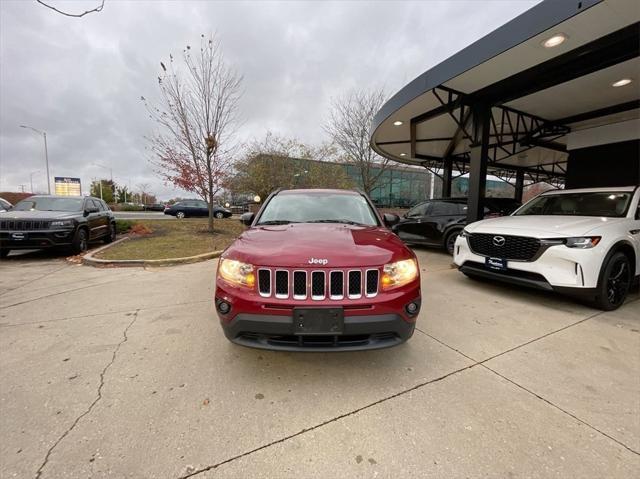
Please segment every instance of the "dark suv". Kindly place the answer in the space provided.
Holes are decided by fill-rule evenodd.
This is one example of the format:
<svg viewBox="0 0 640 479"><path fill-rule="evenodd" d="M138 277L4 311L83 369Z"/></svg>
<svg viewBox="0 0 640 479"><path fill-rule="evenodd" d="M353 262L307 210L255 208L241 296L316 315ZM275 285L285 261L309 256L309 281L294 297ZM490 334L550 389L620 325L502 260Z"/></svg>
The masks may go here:
<svg viewBox="0 0 640 479"><path fill-rule="evenodd" d="M382 219L366 195L353 190L281 190L269 196L257 214L245 213L241 220L251 227L223 252L219 262L216 279L215 306L224 332L228 339L237 344L268 349L311 351L376 349L400 344L412 336L421 301L419 268L415 255L387 227L398 220L397 215L385 215Z"/></svg>
<svg viewBox="0 0 640 479"><path fill-rule="evenodd" d="M10 211L0 213L0 257L6 257L11 250L28 249L37 249L53 247L70 247L75 254L87 250L89 241L102 240L107 243L112 242L116 236L115 219L107 204L98 198L88 197L49 196L32 196L17 203Z"/></svg>
<svg viewBox="0 0 640 479"><path fill-rule="evenodd" d="M442 247L446 249L449 254L453 254L453 250L456 239L466 224L467 210L467 198L444 198L430 200L420 203L409 210L403 217L398 224L393 227L393 231L406 243ZM509 215L521 205L517 201L507 198L485 198L484 214L486 218Z"/></svg>

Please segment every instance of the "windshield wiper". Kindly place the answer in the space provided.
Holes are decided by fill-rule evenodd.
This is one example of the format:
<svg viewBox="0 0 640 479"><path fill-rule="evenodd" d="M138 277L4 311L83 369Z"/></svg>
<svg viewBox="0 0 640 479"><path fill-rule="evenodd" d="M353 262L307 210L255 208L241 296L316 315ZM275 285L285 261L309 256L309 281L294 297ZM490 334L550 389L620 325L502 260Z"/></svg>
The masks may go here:
<svg viewBox="0 0 640 479"><path fill-rule="evenodd" d="M308 223L334 223L347 224L351 225L366 226L361 223L350 220L342 219L323 219L321 220L316 220L308 221Z"/></svg>
<svg viewBox="0 0 640 479"><path fill-rule="evenodd" d="M297 221L283 220L267 220L269 221L264 221L257 224L257 226L266 225L284 225L292 223L298 223Z"/></svg>

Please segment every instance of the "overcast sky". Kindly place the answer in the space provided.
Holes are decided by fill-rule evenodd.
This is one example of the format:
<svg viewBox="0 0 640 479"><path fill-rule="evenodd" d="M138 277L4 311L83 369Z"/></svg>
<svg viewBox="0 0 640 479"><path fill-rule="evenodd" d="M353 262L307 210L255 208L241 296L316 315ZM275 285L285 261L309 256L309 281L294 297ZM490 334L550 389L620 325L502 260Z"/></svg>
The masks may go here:
<svg viewBox="0 0 640 479"><path fill-rule="evenodd" d="M28 190L32 171L35 191L47 191L42 137L18 125L29 125L47 132L51 176L80 176L85 191L93 177L109 177L109 172L95 164L111 167L116 182L134 186L146 182L162 200L184 194L155 177L149 163L144 137L153 128L139 97L155 98L160 64L171 53L178 56L186 44L197 45L200 34L217 33L227 60L244 76L241 112L244 121L239 136L244 139L263 136L268 130L314 144L327 139L321 127L331 99L353 88L383 87L390 96L413 78L533 6L538 1L488 1L296 2L237 1L229 2L177 2L106 0L104 11L79 18L66 18L32 1L0 0L0 191L18 191L21 183ZM83 11L99 4L99 0L61 1L52 0L48 3L69 11Z"/></svg>

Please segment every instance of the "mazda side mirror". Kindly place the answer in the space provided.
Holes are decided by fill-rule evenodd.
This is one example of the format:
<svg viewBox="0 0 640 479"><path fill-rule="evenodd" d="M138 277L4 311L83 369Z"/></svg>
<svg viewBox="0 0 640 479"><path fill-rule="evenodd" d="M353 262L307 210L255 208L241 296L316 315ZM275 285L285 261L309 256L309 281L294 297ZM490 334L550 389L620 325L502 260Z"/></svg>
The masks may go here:
<svg viewBox="0 0 640 479"><path fill-rule="evenodd" d="M242 214L240 220L245 226L251 226L255 217L255 214L251 212L247 212L247 213Z"/></svg>
<svg viewBox="0 0 640 479"><path fill-rule="evenodd" d="M391 227L399 223L400 219L399 215L394 214L386 213L383 215L383 219L384 223L387 227Z"/></svg>

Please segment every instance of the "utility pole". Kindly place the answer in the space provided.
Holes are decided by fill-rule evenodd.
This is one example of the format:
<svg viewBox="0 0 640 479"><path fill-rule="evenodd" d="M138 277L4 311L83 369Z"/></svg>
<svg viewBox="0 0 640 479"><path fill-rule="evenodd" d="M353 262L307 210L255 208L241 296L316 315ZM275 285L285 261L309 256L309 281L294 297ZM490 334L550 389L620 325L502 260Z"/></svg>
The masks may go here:
<svg viewBox="0 0 640 479"><path fill-rule="evenodd" d="M30 173L30 192L33 193L34 193L33 182L33 176L34 174L39 172L39 170L37 170Z"/></svg>
<svg viewBox="0 0 640 479"><path fill-rule="evenodd" d="M21 192L24 193L25 193L25 186L27 185L21 184L18 186L21 188Z"/></svg>
<svg viewBox="0 0 640 479"><path fill-rule="evenodd" d="M49 195L51 194L50 181L48 154L47 141L46 132L37 129L30 126L20 125L20 127L30 129L35 132L43 135L44 142L45 158L46 167L47 183L47 190Z"/></svg>

